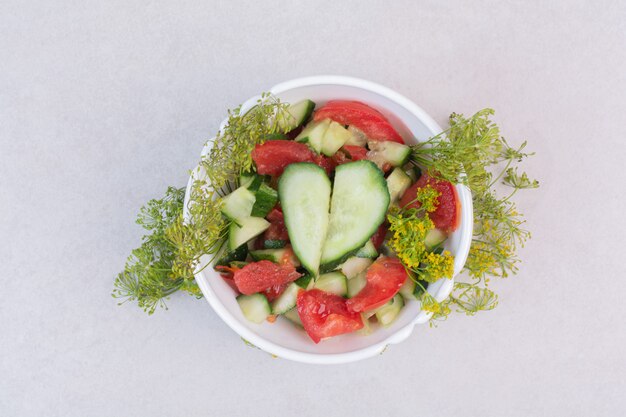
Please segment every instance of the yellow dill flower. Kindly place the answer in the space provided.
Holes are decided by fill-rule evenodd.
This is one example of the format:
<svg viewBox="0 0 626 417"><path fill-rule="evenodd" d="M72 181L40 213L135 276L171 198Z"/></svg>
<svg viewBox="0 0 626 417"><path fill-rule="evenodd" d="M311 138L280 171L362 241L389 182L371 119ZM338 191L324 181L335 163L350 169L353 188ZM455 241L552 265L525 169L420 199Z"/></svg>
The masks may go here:
<svg viewBox="0 0 626 417"><path fill-rule="evenodd" d="M433 253L426 253L422 259L419 274L420 278L428 282L434 282L442 278L452 278L454 271L454 259L450 252L445 251L441 254Z"/></svg>
<svg viewBox="0 0 626 417"><path fill-rule="evenodd" d="M435 211L439 204L438 197L442 194L435 189L429 184L422 188L418 189L417 194L417 199L421 204L422 209L429 213Z"/></svg>
<svg viewBox="0 0 626 417"><path fill-rule="evenodd" d="M389 242L390 247L391 247L406 267L410 269L417 269L426 251L424 240L429 230L433 229L434 225L430 219L426 216L418 218L416 209L409 209L404 216L394 211L390 212L388 219L390 223L390 231L394 233Z"/></svg>
<svg viewBox="0 0 626 417"><path fill-rule="evenodd" d="M447 303L439 303L432 295L427 292L423 292L421 299L421 306L422 310L433 313L433 317L441 318L450 315L451 311Z"/></svg>

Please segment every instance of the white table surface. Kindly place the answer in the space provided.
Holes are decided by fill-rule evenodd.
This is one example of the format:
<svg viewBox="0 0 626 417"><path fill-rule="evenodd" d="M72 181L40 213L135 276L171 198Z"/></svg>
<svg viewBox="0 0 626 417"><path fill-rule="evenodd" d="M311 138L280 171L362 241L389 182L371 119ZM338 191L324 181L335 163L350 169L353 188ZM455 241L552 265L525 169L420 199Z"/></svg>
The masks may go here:
<svg viewBox="0 0 626 417"><path fill-rule="evenodd" d="M625 276L624 271L626 115L626 5L624 1L442 1L246 2L131 2L127 1L69 2L3 0L0 7L0 416L618 416L626 414ZM281 81L301 76L327 73L357 76L385 84L417 102L442 125L452 111L468 114L486 106L493 106L505 136L514 144L526 138L536 155L526 166L542 183L540 190L519 195L519 207L525 212L534 237L521 254L525 261L518 276L494 284L501 296L498 309L475 317L455 316L435 329L420 326L405 343L391 347L384 355L360 363L329 367L304 365L277 359L245 345L202 301L175 295L168 310L149 317L133 305L118 307L110 295L113 279L142 233L133 219L142 203L162 193L168 185L183 185L204 141L216 130L227 109Z"/></svg>

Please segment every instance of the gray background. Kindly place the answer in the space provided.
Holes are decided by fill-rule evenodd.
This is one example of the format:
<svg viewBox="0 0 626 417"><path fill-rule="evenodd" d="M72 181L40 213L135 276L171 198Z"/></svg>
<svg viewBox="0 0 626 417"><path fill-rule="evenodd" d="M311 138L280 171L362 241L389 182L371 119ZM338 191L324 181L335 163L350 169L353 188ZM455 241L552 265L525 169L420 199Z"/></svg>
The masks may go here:
<svg viewBox="0 0 626 417"><path fill-rule="evenodd" d="M279 415L444 416L617 416L626 414L626 343L623 304L626 282L621 266L624 255L624 174L626 103L626 3L615 1L498 1L292 2L140 2L118 1L32 2L0 1L0 416L275 416ZM183 185L204 143L225 115L225 110L281 81L301 76L327 73L351 75L380 82L410 97L443 125L451 111L469 113L491 105L505 135L513 144L527 138L537 155L526 167L543 185L518 197L535 237L523 251L524 264L519 275L495 284L502 298L497 310L471 318L457 315L435 329L420 326L406 343L390 347L384 355L359 363L333 367L309 366L278 359L244 345L203 301L175 295L169 310L149 317L131 304L119 308L110 296L112 281L142 233L132 221L140 205L172 185Z"/></svg>

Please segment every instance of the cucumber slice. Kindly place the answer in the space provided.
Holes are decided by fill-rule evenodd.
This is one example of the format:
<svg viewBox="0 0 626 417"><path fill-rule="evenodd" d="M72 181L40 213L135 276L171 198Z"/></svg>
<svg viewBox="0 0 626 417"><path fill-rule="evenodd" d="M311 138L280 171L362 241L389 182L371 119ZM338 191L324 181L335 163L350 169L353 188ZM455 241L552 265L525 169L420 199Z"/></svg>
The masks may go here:
<svg viewBox="0 0 626 417"><path fill-rule="evenodd" d="M310 289L313 287L314 281L312 275L308 273L307 273L293 282L297 284L297 285L306 290Z"/></svg>
<svg viewBox="0 0 626 417"><path fill-rule="evenodd" d="M266 249L277 249L284 248L286 245L287 241L283 240L269 239L267 239L263 241L263 247Z"/></svg>
<svg viewBox="0 0 626 417"><path fill-rule="evenodd" d="M348 298L352 298L357 294L365 287L366 283L366 274L367 273L363 272L359 274L348 280Z"/></svg>
<svg viewBox="0 0 626 417"><path fill-rule="evenodd" d="M319 289L323 291L345 297L348 291L347 282L346 276L340 272L330 272L332 273L323 274L319 276L315 282L314 288Z"/></svg>
<svg viewBox="0 0 626 417"><path fill-rule="evenodd" d="M355 256L357 257L364 258L374 258L378 257L378 252L375 247L373 243L370 238L367 242L356 254Z"/></svg>
<svg viewBox="0 0 626 417"><path fill-rule="evenodd" d="M341 125L339 123L332 121L330 124L323 137L321 151L324 155L328 156L332 156L351 138L351 133Z"/></svg>
<svg viewBox="0 0 626 417"><path fill-rule="evenodd" d="M330 219L327 236L322 251L321 263L331 269L358 251L373 235L384 220L389 204L389 194L383 174L371 161L363 160L340 165L336 168L333 193L332 197Z"/></svg>
<svg viewBox="0 0 626 417"><path fill-rule="evenodd" d="M356 332L362 336L366 336L370 335L373 331L369 318L371 315L369 316L364 313L361 313L361 315L362 321L364 325L363 328L360 329Z"/></svg>
<svg viewBox="0 0 626 417"><path fill-rule="evenodd" d="M347 145L360 146L364 147L367 144L368 140L367 136L360 130L352 126L349 126L348 129L351 135L349 139L344 143Z"/></svg>
<svg viewBox="0 0 626 417"><path fill-rule="evenodd" d="M296 284L292 282L284 291L281 295L274 300L272 304L272 314L283 314L296 306L297 298L298 291L302 288Z"/></svg>
<svg viewBox="0 0 626 417"><path fill-rule="evenodd" d="M248 241L264 232L271 224L264 219L256 217L248 217L241 220L239 225L233 222L229 228L229 250L234 250Z"/></svg>
<svg viewBox="0 0 626 417"><path fill-rule="evenodd" d="M412 182L410 177L400 168L394 168L394 169L387 179L387 183L390 195L390 199L392 204L396 202L405 192L410 186Z"/></svg>
<svg viewBox="0 0 626 417"><path fill-rule="evenodd" d="M307 143L315 152L320 153L322 148L323 138L326 132L330 125L330 119L325 119L321 121L309 123L295 139L298 142Z"/></svg>
<svg viewBox="0 0 626 417"><path fill-rule="evenodd" d="M367 155L368 159L376 163L377 166L382 167L387 163L394 167L398 167L404 165L408 160L411 153L411 149L409 146L395 142L389 141L371 141L367 144L370 150Z"/></svg>
<svg viewBox="0 0 626 417"><path fill-rule="evenodd" d="M289 136L283 133L271 133L263 136L263 140L265 141L274 140L289 140Z"/></svg>
<svg viewBox="0 0 626 417"><path fill-rule="evenodd" d="M262 323L271 313L270 306L266 297L263 294L257 293L250 295L241 295L237 297L237 301L242 312L245 318L250 321L256 323Z"/></svg>
<svg viewBox="0 0 626 417"><path fill-rule="evenodd" d="M417 282L413 293L413 297L418 300L420 300L421 296L424 292L424 290L428 288L429 284L428 282L417 278Z"/></svg>
<svg viewBox="0 0 626 417"><path fill-rule="evenodd" d="M276 263L280 263L284 260L285 256L291 252L290 250L285 248L279 249L266 249L250 251L250 255L254 261L267 260ZM291 261L295 267L300 266L300 263L296 257L292 256L293 259Z"/></svg>
<svg viewBox="0 0 626 417"><path fill-rule="evenodd" d="M382 326L387 327L393 323L398 316L401 310L404 306L404 300L400 294L396 294L390 301L381 307L377 309L375 314L378 321Z"/></svg>
<svg viewBox="0 0 626 417"><path fill-rule="evenodd" d="M238 223L239 223L244 219L250 216L255 202L255 195L245 187L240 187L222 199L222 208L221 210L224 215Z"/></svg>
<svg viewBox="0 0 626 417"><path fill-rule="evenodd" d="M413 279L407 278L407 279L398 292L407 300L415 299L414 293L415 291L416 285L417 285Z"/></svg>
<svg viewBox="0 0 626 417"><path fill-rule="evenodd" d="M320 259L329 223L329 211L331 184L324 170L313 163L295 163L287 166L279 181L278 191L283 211L285 223L294 252L304 267L312 274L317 275L320 263Z"/></svg>
<svg viewBox="0 0 626 417"><path fill-rule="evenodd" d="M221 257L214 265L226 266L233 262L238 261L240 262L245 260L247 256L248 252L248 248L246 244L242 244L242 245L238 247L232 251L225 250Z"/></svg>
<svg viewBox="0 0 626 417"><path fill-rule="evenodd" d="M256 200L252 208L251 215L257 217L265 217L272 209L278 201L278 195L277 191L272 188L268 185L266 183L262 182L256 191L254 195Z"/></svg>
<svg viewBox="0 0 626 417"><path fill-rule="evenodd" d="M303 327L301 320L297 311L297 308L293 308L282 315L294 324L298 326Z"/></svg>
<svg viewBox="0 0 626 417"><path fill-rule="evenodd" d="M342 273L345 274L348 279L352 278L364 271L373 263L373 260L369 258L350 257L342 264L341 269Z"/></svg>
<svg viewBox="0 0 626 417"><path fill-rule="evenodd" d="M447 234L440 230L435 228L428 231L428 232L424 240L424 243L427 249L431 251L436 248L440 246L447 238Z"/></svg>
<svg viewBox="0 0 626 417"><path fill-rule="evenodd" d="M304 124L310 117L315 107L315 103L310 100L306 99L294 104L290 104L286 109L286 113L284 119L280 119L278 120L280 128L284 131L288 132Z"/></svg>

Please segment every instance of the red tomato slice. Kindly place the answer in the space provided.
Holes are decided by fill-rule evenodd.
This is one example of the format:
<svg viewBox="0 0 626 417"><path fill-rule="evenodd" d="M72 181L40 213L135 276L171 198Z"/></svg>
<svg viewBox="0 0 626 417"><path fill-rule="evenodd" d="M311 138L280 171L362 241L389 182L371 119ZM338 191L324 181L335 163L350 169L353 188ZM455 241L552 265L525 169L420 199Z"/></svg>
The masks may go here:
<svg viewBox="0 0 626 417"><path fill-rule="evenodd" d="M365 104L357 101L334 100L327 103L327 104L316 111L314 115L314 120L317 121L328 118L343 125L350 125L355 127L362 131L367 137L373 140L384 141L392 141L400 143L404 143L403 139L386 118L380 112Z"/></svg>
<svg viewBox="0 0 626 417"><path fill-rule="evenodd" d="M287 165L297 162L310 162L314 161L314 153L304 144L288 140L271 140L256 146L251 155L256 165L258 174L277 176L281 175Z"/></svg>
<svg viewBox="0 0 626 417"><path fill-rule="evenodd" d="M400 202L401 207L419 208L422 204L416 200L417 190L429 185L441 193L438 199L439 203L435 211L428 214L435 226L435 227L448 233L453 232L458 227L460 220L460 203L454 185L447 181L434 179L425 172L417 182L407 189Z"/></svg>
<svg viewBox="0 0 626 417"><path fill-rule="evenodd" d="M366 286L355 296L347 300L346 304L348 308L355 312L361 312L373 309L381 306L388 302L399 290L407 279L407 273L401 262L396 258L384 257L380 257L369 267L366 273Z"/></svg>
<svg viewBox="0 0 626 417"><path fill-rule="evenodd" d="M332 158L327 157L323 155L315 155L313 162L325 170L328 176L329 175L330 176L337 165L338 165L334 159L334 157Z"/></svg>
<svg viewBox="0 0 626 417"><path fill-rule="evenodd" d="M267 289L289 283L295 280L301 276L290 263L279 265L267 260L261 260L263 261L253 262L236 271L233 276L234 282L241 293L248 295L263 291Z"/></svg>
<svg viewBox="0 0 626 417"><path fill-rule="evenodd" d="M284 217L282 211L280 207L274 207L266 217L270 224L269 228L264 232L262 239L258 239L262 242L261 243L265 240L281 240L288 241L289 239L288 232L285 225L284 221Z"/></svg>
<svg viewBox="0 0 626 417"><path fill-rule="evenodd" d="M270 303L272 302L282 294L287 287L288 283L284 284L278 285L277 286L273 286L263 291L262 292Z"/></svg>
<svg viewBox="0 0 626 417"><path fill-rule="evenodd" d="M346 300L342 297L322 291L318 289L312 289L308 291L299 291L297 298L297 310L305 330L309 336L315 343L319 343L320 339L352 332L361 329L364 325L360 314L349 310L346 306Z"/></svg>
<svg viewBox="0 0 626 417"><path fill-rule="evenodd" d="M367 154L368 150L364 147L352 145L345 145L340 149L345 151L348 155L349 161L356 161L366 159Z"/></svg>
<svg viewBox="0 0 626 417"><path fill-rule="evenodd" d="M389 226L387 222L383 222L379 227L371 239L377 251L379 250L383 243L387 233L388 229Z"/></svg>

